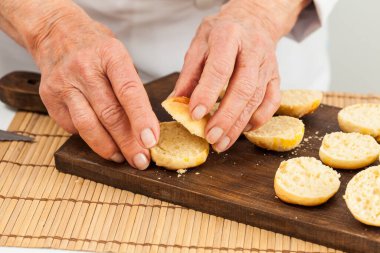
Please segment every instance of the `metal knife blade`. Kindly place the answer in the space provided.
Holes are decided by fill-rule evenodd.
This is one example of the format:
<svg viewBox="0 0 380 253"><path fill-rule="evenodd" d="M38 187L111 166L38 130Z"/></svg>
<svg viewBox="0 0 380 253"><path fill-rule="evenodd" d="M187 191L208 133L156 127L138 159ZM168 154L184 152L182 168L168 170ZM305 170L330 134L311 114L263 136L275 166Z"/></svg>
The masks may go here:
<svg viewBox="0 0 380 253"><path fill-rule="evenodd" d="M7 131L0 130L0 141L18 141L31 142L35 139L31 137L18 134Z"/></svg>

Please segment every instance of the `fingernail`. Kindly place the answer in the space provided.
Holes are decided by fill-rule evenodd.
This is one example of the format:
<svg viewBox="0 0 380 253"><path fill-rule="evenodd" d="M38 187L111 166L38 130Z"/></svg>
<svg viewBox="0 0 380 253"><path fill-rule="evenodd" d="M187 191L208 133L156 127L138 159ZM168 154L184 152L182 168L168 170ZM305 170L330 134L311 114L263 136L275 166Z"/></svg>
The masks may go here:
<svg viewBox="0 0 380 253"><path fill-rule="evenodd" d="M145 170L149 165L149 162L147 158L144 154L140 153L139 153L135 155L133 159L133 162L137 169L141 170Z"/></svg>
<svg viewBox="0 0 380 253"><path fill-rule="evenodd" d="M247 132L251 130L252 129L252 125L248 123L246 127L244 128L243 132Z"/></svg>
<svg viewBox="0 0 380 253"><path fill-rule="evenodd" d="M146 128L141 132L140 136L143 143L146 148L150 148L156 145L157 142L152 130L148 128Z"/></svg>
<svg viewBox="0 0 380 253"><path fill-rule="evenodd" d="M211 144L213 144L217 142L219 138L223 135L223 131L222 129L218 127L215 127L211 129L208 133L206 137L206 140Z"/></svg>
<svg viewBox="0 0 380 253"><path fill-rule="evenodd" d="M206 107L202 105L197 105L199 106L196 106L192 113L192 117L194 120L198 120L202 119L205 115L207 111L207 108Z"/></svg>
<svg viewBox="0 0 380 253"><path fill-rule="evenodd" d="M227 147L230 143L230 138L227 136L225 136L222 140L215 145L213 146L215 150L219 153L225 151Z"/></svg>
<svg viewBox="0 0 380 253"><path fill-rule="evenodd" d="M174 96L175 92L174 89L169 95L167 98L170 98Z"/></svg>
<svg viewBox="0 0 380 253"><path fill-rule="evenodd" d="M110 158L111 160L117 163L121 163L125 161L125 160L124 156L120 153L117 153L113 154Z"/></svg>

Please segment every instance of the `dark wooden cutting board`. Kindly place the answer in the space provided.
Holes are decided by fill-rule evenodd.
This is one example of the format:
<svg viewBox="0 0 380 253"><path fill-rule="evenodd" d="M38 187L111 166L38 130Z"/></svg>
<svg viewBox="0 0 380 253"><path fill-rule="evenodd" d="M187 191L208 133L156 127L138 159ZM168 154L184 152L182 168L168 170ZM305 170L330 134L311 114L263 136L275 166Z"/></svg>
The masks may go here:
<svg viewBox="0 0 380 253"><path fill-rule="evenodd" d="M318 207L303 207L282 203L275 195L273 188L273 181L275 173L281 161L298 156L307 156L318 157L318 150L323 136L327 133L340 130L336 120L339 108L322 105L315 113L302 119L306 126L305 138L301 146L294 151L283 153L268 152L254 146L243 137L228 151L221 154L211 153L206 163L195 169L189 170L179 178L177 173L159 168L152 164L148 170L144 171L135 170L126 164L120 165L102 159L90 150L88 146L77 136L71 137L55 154L56 166L60 171L73 174L96 181L174 203L205 212L237 221L286 234L328 246L352 252L380 252L380 229L364 225L355 220L349 212L342 197L349 179L354 175L356 171L340 171L342 184L338 193L326 203ZM171 92L178 75L173 74L146 85L147 90L153 107L158 117L162 121L172 120L159 104Z"/></svg>

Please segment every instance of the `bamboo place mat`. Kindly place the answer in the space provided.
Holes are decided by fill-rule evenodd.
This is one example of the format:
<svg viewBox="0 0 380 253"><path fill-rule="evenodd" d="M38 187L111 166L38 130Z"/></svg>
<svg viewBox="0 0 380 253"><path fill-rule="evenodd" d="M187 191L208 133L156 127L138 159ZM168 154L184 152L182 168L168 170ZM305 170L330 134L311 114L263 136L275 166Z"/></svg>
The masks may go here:
<svg viewBox="0 0 380 253"><path fill-rule="evenodd" d="M109 252L271 252L301 253L312 252L341 252L291 237L239 223L144 196L59 172L55 169L53 155L69 136L47 116L33 113L18 112L8 129L36 137L35 143L0 142L0 246L33 247ZM340 107L360 102L380 102L380 96L363 96L341 93L326 93L323 102Z"/></svg>

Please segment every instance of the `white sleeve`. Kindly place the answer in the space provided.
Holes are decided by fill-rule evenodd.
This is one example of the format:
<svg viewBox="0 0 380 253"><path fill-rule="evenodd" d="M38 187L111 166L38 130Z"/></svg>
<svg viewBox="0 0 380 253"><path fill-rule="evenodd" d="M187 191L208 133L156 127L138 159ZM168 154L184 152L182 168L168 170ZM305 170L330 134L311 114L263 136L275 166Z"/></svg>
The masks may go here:
<svg viewBox="0 0 380 253"><path fill-rule="evenodd" d="M301 12L295 25L287 36L288 37L293 39L299 42L306 38L308 36L322 26L326 25L328 17L338 0L313 0L313 2Z"/></svg>

